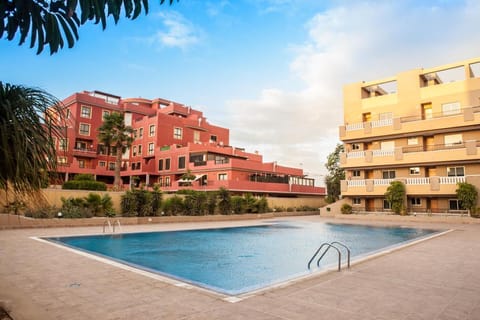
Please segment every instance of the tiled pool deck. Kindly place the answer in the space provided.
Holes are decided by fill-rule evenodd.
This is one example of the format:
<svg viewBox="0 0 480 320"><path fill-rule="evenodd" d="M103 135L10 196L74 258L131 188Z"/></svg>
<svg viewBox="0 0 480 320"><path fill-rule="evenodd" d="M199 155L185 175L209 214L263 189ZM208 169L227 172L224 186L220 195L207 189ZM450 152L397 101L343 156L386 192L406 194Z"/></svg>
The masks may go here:
<svg viewBox="0 0 480 320"><path fill-rule="evenodd" d="M416 222L395 218L390 221L372 221L376 217L359 219L342 219L307 216L281 219L346 222L385 225L391 224L455 230L447 234L362 262L345 271L322 274L279 288L268 290L235 303L228 302L217 295L195 289L178 286L115 267L30 238L37 236L85 234L101 232L101 227L62 228L6 230L0 230L0 305L4 306L15 320L26 319L260 319L470 319L480 319L480 224L473 220L449 219L439 222L423 218ZM236 221L232 222L217 222L124 226L123 231L171 230L176 229L232 225L249 225L259 221Z"/></svg>

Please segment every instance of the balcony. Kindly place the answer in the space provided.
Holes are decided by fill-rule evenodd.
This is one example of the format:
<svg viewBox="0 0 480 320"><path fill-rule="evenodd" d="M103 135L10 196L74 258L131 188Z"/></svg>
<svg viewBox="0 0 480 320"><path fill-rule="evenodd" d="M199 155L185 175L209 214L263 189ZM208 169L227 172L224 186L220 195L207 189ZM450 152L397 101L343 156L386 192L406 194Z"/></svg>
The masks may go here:
<svg viewBox="0 0 480 320"><path fill-rule="evenodd" d="M463 127L467 127L476 124L480 124L480 106L474 107L465 107L457 113L434 113L425 118L420 115L411 116L373 121L348 124L339 127L339 133L341 141L358 140L367 140L373 138L380 138L384 136L401 135L406 133L423 132L431 130L455 128L459 130Z"/></svg>
<svg viewBox="0 0 480 320"><path fill-rule="evenodd" d="M410 147L400 147L390 150L372 150L348 152L340 154L340 163L342 168L348 169L353 168L376 167L380 166L387 167L393 167L412 164L420 165L425 164L439 163L447 161L478 161L480 158L480 140L470 140L462 143L456 144L429 145Z"/></svg>
<svg viewBox="0 0 480 320"><path fill-rule="evenodd" d="M402 181L405 185L407 195L454 195L458 183L467 181L468 177L462 176L457 177L439 176L433 177L404 178L394 179L377 179L355 180L341 180L341 192L343 196L383 196L392 181Z"/></svg>
<svg viewBox="0 0 480 320"><path fill-rule="evenodd" d="M75 157L92 158L96 158L97 156L97 154L96 149L92 148L74 148L73 150L73 154Z"/></svg>

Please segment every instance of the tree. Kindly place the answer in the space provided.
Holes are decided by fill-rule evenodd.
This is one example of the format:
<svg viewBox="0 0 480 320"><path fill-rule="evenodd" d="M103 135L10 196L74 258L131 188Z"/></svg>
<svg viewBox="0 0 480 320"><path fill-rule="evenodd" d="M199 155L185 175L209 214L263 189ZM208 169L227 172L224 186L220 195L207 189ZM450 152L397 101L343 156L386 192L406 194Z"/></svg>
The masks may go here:
<svg viewBox="0 0 480 320"><path fill-rule="evenodd" d="M340 155L344 150L344 146L338 143L333 153L328 155L327 159L327 163L325 165L329 173L325 178L325 182L327 189L327 202L333 202L339 199L341 193L340 186L340 181L345 179L345 174L344 170L340 166Z"/></svg>
<svg viewBox="0 0 480 320"><path fill-rule="evenodd" d="M462 182L457 184L458 188L456 189L456 193L457 197L460 202L462 210L463 209L470 210L470 213L476 216L476 206L478 197L478 193L474 185L473 185L469 183Z"/></svg>
<svg viewBox="0 0 480 320"><path fill-rule="evenodd" d="M78 28L86 22L93 20L96 25L101 22L102 30L106 28L108 16L112 16L116 25L120 17L121 11L125 13L126 18L134 20L138 17L143 9L148 13L148 0L23 0L1 0L0 5L0 39L6 34L7 40L13 40L18 32L20 36L19 45L24 44L28 35L30 39L30 49L37 45L37 54L42 53L45 44L49 45L51 54L55 53L65 45L65 39L70 49L74 46L75 41L79 39ZM159 0L161 5L168 1L171 5L175 0Z"/></svg>
<svg viewBox="0 0 480 320"><path fill-rule="evenodd" d="M405 214L405 207L406 191L405 186L402 182L398 181L392 181L385 194L386 199L390 204L392 211L398 214Z"/></svg>
<svg viewBox="0 0 480 320"><path fill-rule="evenodd" d="M57 157L53 137L60 137L64 136L62 128L65 128L62 105L55 97L40 89L8 84L0 81L0 189L4 189L8 198L8 191L10 187L16 195L20 193L31 196L38 195L38 191L48 182L48 173L56 170Z"/></svg>
<svg viewBox="0 0 480 320"><path fill-rule="evenodd" d="M123 153L130 147L133 141L132 135L133 129L129 126L125 126L123 115L119 113L114 112L104 116L104 121L98 130L99 134L98 135L99 140L106 145L109 155L112 145L116 151L116 155L114 177L114 190L120 190L121 186L121 178L120 173Z"/></svg>

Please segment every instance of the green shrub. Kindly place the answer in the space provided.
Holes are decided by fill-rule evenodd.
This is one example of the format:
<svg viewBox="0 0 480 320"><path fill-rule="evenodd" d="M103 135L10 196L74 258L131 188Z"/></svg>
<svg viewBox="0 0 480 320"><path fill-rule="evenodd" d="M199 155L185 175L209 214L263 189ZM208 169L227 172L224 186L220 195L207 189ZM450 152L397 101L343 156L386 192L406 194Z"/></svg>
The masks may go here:
<svg viewBox="0 0 480 320"><path fill-rule="evenodd" d="M151 192L151 213L153 216L157 216L160 215L161 211L162 203L162 194L160 190L155 185L154 189L155 190Z"/></svg>
<svg viewBox="0 0 480 320"><path fill-rule="evenodd" d="M182 198L176 195L164 201L163 206L164 214L167 215L180 215L184 210L184 203Z"/></svg>
<svg viewBox="0 0 480 320"><path fill-rule="evenodd" d="M63 218L90 218L94 215L92 211L88 208L88 204L85 198L74 198L70 197L66 199L62 197L61 199L62 203L61 213Z"/></svg>
<svg viewBox="0 0 480 320"><path fill-rule="evenodd" d="M220 214L225 215L227 215L231 213L232 209L232 202L230 193L226 188L222 187L221 187L217 193L218 197L218 206Z"/></svg>
<svg viewBox="0 0 480 320"><path fill-rule="evenodd" d="M40 219L46 219L53 218L57 217L58 212L62 211L58 208L54 206L40 206L42 207L34 208L28 208L25 212L25 216L28 217Z"/></svg>
<svg viewBox="0 0 480 320"><path fill-rule="evenodd" d="M216 212L215 211L217 204L216 205L217 199L217 192L211 192L207 194L207 206L206 204L207 214L212 215Z"/></svg>
<svg viewBox="0 0 480 320"><path fill-rule="evenodd" d="M101 191L105 191L107 190L107 186L104 182L87 180L71 180L66 182L62 185L62 189L73 190L88 190Z"/></svg>
<svg viewBox="0 0 480 320"><path fill-rule="evenodd" d="M266 198L267 197L261 197L261 198L257 200L256 204L257 208L257 212L260 213L265 213L269 211L268 202Z"/></svg>
<svg viewBox="0 0 480 320"><path fill-rule="evenodd" d="M344 214L352 214L353 210L352 211L352 206L346 203L344 203L341 207L341 213Z"/></svg>
<svg viewBox="0 0 480 320"><path fill-rule="evenodd" d="M240 214L245 212L245 200L243 197L239 196L232 196L231 199L231 209L232 213L236 214Z"/></svg>
<svg viewBox="0 0 480 320"><path fill-rule="evenodd" d="M122 216L129 217L136 216L137 214L137 206L138 206L137 202L137 198L133 192L131 191L127 191L121 198L121 212Z"/></svg>

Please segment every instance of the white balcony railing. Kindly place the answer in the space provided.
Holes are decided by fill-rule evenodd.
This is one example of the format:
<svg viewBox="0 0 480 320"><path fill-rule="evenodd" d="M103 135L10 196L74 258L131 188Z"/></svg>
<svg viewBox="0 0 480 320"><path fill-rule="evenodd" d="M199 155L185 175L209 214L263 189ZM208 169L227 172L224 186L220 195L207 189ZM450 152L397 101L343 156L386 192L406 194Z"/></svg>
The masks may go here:
<svg viewBox="0 0 480 320"><path fill-rule="evenodd" d="M355 151L351 152L348 152L346 155L347 158L365 158L366 153L364 152L366 151Z"/></svg>
<svg viewBox="0 0 480 320"><path fill-rule="evenodd" d="M416 178L407 178L406 180L406 184L409 185L426 185L430 184L430 178L426 177L418 177Z"/></svg>
<svg viewBox="0 0 480 320"><path fill-rule="evenodd" d="M456 176L454 177L439 177L440 179L440 184L455 184L463 182L465 182L465 177L463 176Z"/></svg>
<svg viewBox="0 0 480 320"><path fill-rule="evenodd" d="M378 150L372 150L372 153L373 157L378 157L393 156L395 155L395 151L394 149L390 149L384 150L380 149Z"/></svg>
<svg viewBox="0 0 480 320"><path fill-rule="evenodd" d="M389 119L385 119L374 121L371 122L371 127L374 128L381 127L392 126L393 124L393 119L391 118Z"/></svg>
<svg viewBox="0 0 480 320"><path fill-rule="evenodd" d="M440 184L451 185L455 185L458 183L465 182L466 180L465 176L451 177L441 176L443 177L438 177ZM431 177L418 177L416 178L405 178L405 185L427 185L431 184ZM346 180L348 187L363 187L367 185L367 180L363 179L359 180ZM372 179L374 185L390 185L391 182L397 179Z"/></svg>

